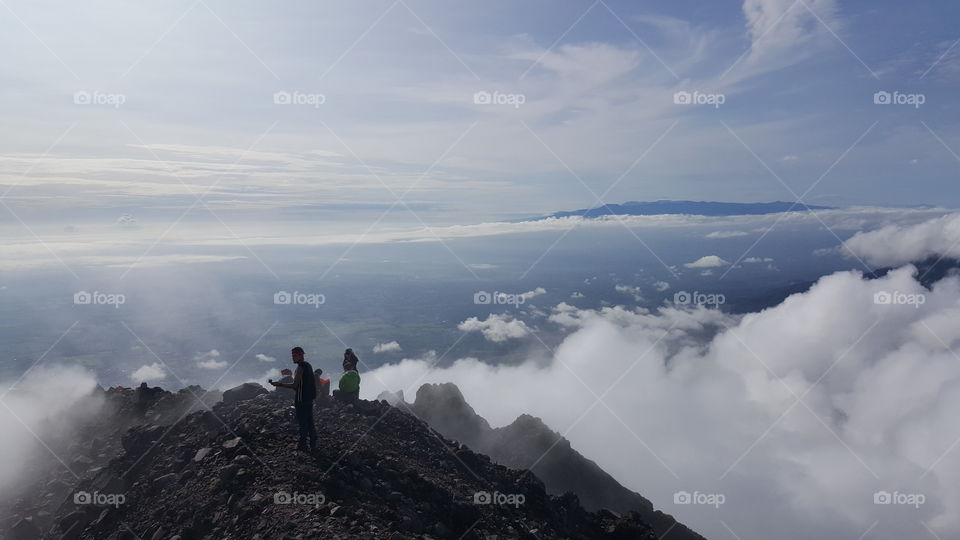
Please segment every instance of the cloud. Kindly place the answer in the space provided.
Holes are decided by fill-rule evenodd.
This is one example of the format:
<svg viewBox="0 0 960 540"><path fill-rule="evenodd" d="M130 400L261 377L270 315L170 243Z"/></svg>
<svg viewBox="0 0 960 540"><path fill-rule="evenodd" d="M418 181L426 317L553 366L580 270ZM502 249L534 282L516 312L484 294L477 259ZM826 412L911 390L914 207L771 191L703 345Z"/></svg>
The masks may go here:
<svg viewBox="0 0 960 540"><path fill-rule="evenodd" d="M165 379L166 377L166 371L160 363L153 363L153 364L141 366L131 374L131 378L135 383L150 382Z"/></svg>
<svg viewBox="0 0 960 540"><path fill-rule="evenodd" d="M538 287L533 290L522 293L520 295L525 301L541 295L546 294L546 290L542 287Z"/></svg>
<svg viewBox="0 0 960 540"><path fill-rule="evenodd" d="M402 351L401 347L397 341L391 341L386 343L379 343L373 347L373 352L376 353L391 352Z"/></svg>
<svg viewBox="0 0 960 540"><path fill-rule="evenodd" d="M913 262L918 262L936 255L942 255L954 258L960 258L960 214L950 214L913 225L892 224L878 230L857 233L843 244L845 254L852 253L871 264L879 266L893 266Z"/></svg>
<svg viewBox="0 0 960 540"><path fill-rule="evenodd" d="M644 300L641 294L641 288L638 286L632 286L621 284L617 284L615 287L616 292L627 294L632 296L636 302L643 302Z"/></svg>
<svg viewBox="0 0 960 540"><path fill-rule="evenodd" d="M457 327L462 331L469 332L480 331L487 340L497 343L503 342L509 339L514 339L523 337L529 335L531 329L522 320L514 319L509 315L505 314L490 314L483 322L476 317L471 317L460 323Z"/></svg>
<svg viewBox="0 0 960 540"><path fill-rule="evenodd" d="M266 362L275 362L277 358L269 356L262 353L259 353L255 355L256 359Z"/></svg>
<svg viewBox="0 0 960 540"><path fill-rule="evenodd" d="M0 393L3 397L3 405L0 409L0 428L5 437L0 449L0 498L6 501L23 482L35 483L36 479L29 476L36 466L51 458L50 453L57 455L76 442L75 427L97 417L102 405L94 374L85 369L69 365L41 365L26 372L22 379L0 381Z"/></svg>
<svg viewBox="0 0 960 540"><path fill-rule="evenodd" d="M578 291L574 291L570 296L570 297L575 299L584 298L585 296L584 294Z"/></svg>
<svg viewBox="0 0 960 540"><path fill-rule="evenodd" d="M684 264L685 267L690 268L712 268L724 266L730 263L716 255L707 255L693 262Z"/></svg>
<svg viewBox="0 0 960 540"><path fill-rule="evenodd" d="M754 263L773 262L774 260L773 258L765 257L748 257L743 259L743 263L753 264Z"/></svg>
<svg viewBox="0 0 960 540"><path fill-rule="evenodd" d="M216 370L225 368L230 364L226 361L217 360L220 356L220 351L213 349L207 352L198 354L193 358L197 362L197 366L203 369Z"/></svg>
<svg viewBox="0 0 960 540"><path fill-rule="evenodd" d="M704 236L709 239L722 239L740 237L749 235L747 232L739 231L715 231Z"/></svg>
<svg viewBox="0 0 960 540"><path fill-rule="evenodd" d="M665 281L658 281L654 283L654 288L659 292L663 292L667 290L671 287L669 283Z"/></svg>
<svg viewBox="0 0 960 540"><path fill-rule="evenodd" d="M927 291L915 279L915 268L906 267L869 281L856 272L839 272L822 278L807 292L793 295L776 307L739 316L713 309L664 306L653 311L619 306L586 311L564 303L556 306L550 320L567 331L551 358L534 355L521 364L495 365L464 357L441 369L418 359L382 366L365 378L365 392L375 396L381 389L415 391L419 383L452 381L459 385L472 406L495 426L509 423L522 412L538 416L571 439L571 444L626 485L651 497L655 505L710 537L724 535L718 516L734 531L747 531L759 538L859 537L877 519L885 524L872 535L890 540L924 536L923 522L943 538L960 535L960 452L949 452L960 436L954 413L960 405L960 364L949 348L960 345L960 277L945 278ZM673 505L672 494L681 490L726 494L726 504L720 509ZM924 493L927 501L920 508L874 505L874 492ZM907 295L926 295L923 305L875 302L875 294L894 291ZM499 399L503 395L524 395L521 401Z"/></svg>

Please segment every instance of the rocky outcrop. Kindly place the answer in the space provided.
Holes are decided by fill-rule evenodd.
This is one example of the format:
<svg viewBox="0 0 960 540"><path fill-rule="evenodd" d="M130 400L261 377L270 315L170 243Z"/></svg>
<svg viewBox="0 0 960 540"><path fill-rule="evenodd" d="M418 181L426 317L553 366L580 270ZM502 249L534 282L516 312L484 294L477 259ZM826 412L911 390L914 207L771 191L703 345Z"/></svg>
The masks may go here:
<svg viewBox="0 0 960 540"><path fill-rule="evenodd" d="M494 429L468 404L457 386L451 383L422 385L418 390L414 404L398 403L401 408L409 407L410 411L446 437L456 440L489 457L499 464L518 470L530 469L545 485L548 492L555 495L575 493L585 508L595 511L606 509L621 513L636 512L652 526L658 537L668 540L702 540L701 536L678 522L671 516L655 509L649 500L623 486L596 464L572 448L569 441L551 429L538 418L528 415L522 415L510 425Z"/></svg>

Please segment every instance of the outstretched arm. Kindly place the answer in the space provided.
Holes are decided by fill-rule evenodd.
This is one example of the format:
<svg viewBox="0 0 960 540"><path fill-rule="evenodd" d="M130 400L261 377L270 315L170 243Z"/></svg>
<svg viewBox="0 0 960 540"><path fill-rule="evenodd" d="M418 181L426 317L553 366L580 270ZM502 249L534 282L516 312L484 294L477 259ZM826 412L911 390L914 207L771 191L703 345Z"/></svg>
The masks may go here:
<svg viewBox="0 0 960 540"><path fill-rule="evenodd" d="M295 373L294 382L290 383L272 382L275 387L288 388L293 390L297 390L301 384L302 378L302 370L300 366L298 366Z"/></svg>

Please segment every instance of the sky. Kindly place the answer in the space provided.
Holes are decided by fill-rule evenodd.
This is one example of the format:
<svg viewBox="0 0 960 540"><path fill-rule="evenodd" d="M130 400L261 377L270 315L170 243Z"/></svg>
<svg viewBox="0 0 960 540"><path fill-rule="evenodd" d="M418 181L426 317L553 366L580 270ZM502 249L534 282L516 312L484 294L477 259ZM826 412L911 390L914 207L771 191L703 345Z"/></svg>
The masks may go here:
<svg viewBox="0 0 960 540"><path fill-rule="evenodd" d="M377 369L364 378L365 398L401 384L454 381L493 425L504 425L521 413L535 413L616 478L711 538L859 538L954 537L960 529L956 411L959 280L949 275L927 290L910 262L960 255L958 207L960 40L955 2L836 1L832 0L431 2L415 0L262 3L191 0L136 5L112 0L88 4L0 0L0 198L0 334L5 344L2 387L35 388L51 364L68 366L77 385L52 411L36 410L27 424L67 409L76 392L98 383L226 386L276 375L292 342L304 345L323 362L350 345ZM761 216L644 216L526 221L519 218L631 200L661 199L749 202L784 200L839 208ZM674 505L676 491L726 494L729 506ZM873 504L877 491L927 496L922 508ZM476 299L492 290L524 299L523 307ZM515 401L483 391L514 386ZM863 276L884 266L896 269L878 280ZM596 356L609 360L611 370L594 370ZM277 301L291 290L305 300ZM26 434L21 455L36 449Z"/></svg>
<svg viewBox="0 0 960 540"><path fill-rule="evenodd" d="M212 221L239 228L252 217L260 221L336 215L336 223L392 223L450 225L513 218L625 200L687 199L741 201L798 200L829 205L957 205L955 182L960 144L954 89L960 77L960 54L954 23L959 7L950 2L835 2L831 0L747 0L743 2L441 2L290 2L279 8L247 3L189 0L133 6L119 1L77 5L9 0L0 9L0 46L11 52L0 59L0 113L5 118L0 159L1 225L17 235L46 224L112 223L127 214L140 222ZM891 103L874 103L877 92L889 92Z"/></svg>

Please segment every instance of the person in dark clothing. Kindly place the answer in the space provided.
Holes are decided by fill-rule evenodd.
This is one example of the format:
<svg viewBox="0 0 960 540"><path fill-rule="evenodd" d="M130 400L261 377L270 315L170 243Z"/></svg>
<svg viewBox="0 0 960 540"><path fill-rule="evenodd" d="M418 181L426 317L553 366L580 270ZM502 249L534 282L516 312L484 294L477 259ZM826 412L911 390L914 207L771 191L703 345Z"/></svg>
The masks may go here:
<svg viewBox="0 0 960 540"><path fill-rule="evenodd" d="M355 371L359 372L358 367L359 361L360 361L358 357L351 348L347 348L344 353L344 357L342 365L344 371Z"/></svg>
<svg viewBox="0 0 960 540"><path fill-rule="evenodd" d="M317 446L317 435L313 415L313 406L317 394L316 381L312 367L305 359L304 350L300 347L295 347L291 350L292 360L297 366L292 383L268 381L274 386L280 388L288 388L295 391L294 405L299 428L299 440L298 449L305 451L315 451ZM309 438L309 447L306 445Z"/></svg>

